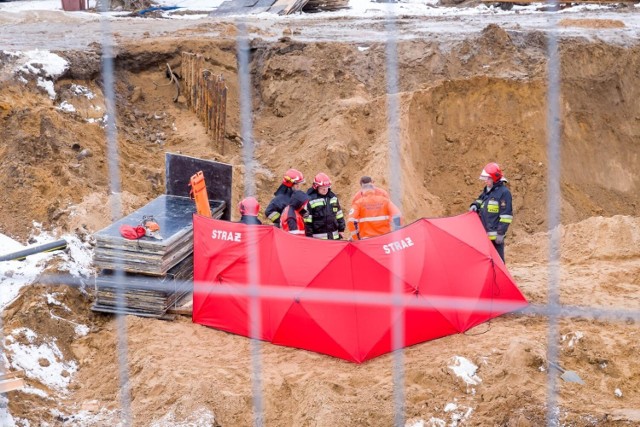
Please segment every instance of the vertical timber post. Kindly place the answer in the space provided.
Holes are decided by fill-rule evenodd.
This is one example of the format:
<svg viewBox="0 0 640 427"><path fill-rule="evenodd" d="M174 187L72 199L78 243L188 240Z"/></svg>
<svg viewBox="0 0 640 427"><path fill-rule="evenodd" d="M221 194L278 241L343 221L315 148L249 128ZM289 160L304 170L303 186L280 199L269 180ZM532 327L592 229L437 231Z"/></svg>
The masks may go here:
<svg viewBox="0 0 640 427"><path fill-rule="evenodd" d="M187 52L182 52L182 64L187 104L201 121L214 142L220 149L222 155L225 151L225 140L227 89L223 76L214 74L206 68L205 58L201 55Z"/></svg>

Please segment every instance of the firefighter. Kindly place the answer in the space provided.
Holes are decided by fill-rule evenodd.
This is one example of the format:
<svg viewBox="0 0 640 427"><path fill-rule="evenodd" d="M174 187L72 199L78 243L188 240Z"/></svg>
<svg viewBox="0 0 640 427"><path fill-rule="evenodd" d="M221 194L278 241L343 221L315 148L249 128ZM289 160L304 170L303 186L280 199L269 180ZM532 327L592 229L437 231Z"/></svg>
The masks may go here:
<svg viewBox="0 0 640 427"><path fill-rule="evenodd" d="M480 218L489 238L503 261L505 261L504 250L504 240L509 226L512 222L513 217L512 206L512 196L509 189L504 185L507 181L504 177L503 173L497 163L489 163L484 167L479 178L483 182L485 186L482 192L474 202L470 206L469 210L477 212Z"/></svg>
<svg viewBox="0 0 640 427"><path fill-rule="evenodd" d="M362 196L362 191L363 185L367 184L371 184L373 187L375 192L385 197L389 198L388 192L383 189L375 186L372 178L368 176L363 176L360 178L360 182L361 190L355 193L351 201L352 206L353 204L356 200Z"/></svg>
<svg viewBox="0 0 640 427"><path fill-rule="evenodd" d="M285 207L280 218L281 222L281 227L283 230L296 235L305 236L305 218L308 217L308 212L305 210L310 197L304 192L296 189L293 193L290 199L290 203Z"/></svg>
<svg viewBox="0 0 640 427"><path fill-rule="evenodd" d="M309 197L307 208L309 215L305 222L307 236L321 239L338 240L344 238L345 224L344 216L337 195L331 191L331 181L327 174L320 172L315 177L312 187L308 189L307 194Z"/></svg>
<svg viewBox="0 0 640 427"><path fill-rule="evenodd" d="M360 194L353 197L354 201L350 210L347 225L351 233L352 239L359 240L381 235L400 228L402 224L402 220L400 211L391 201L386 192L382 192L378 189L377 190L371 181L361 184Z"/></svg>
<svg viewBox="0 0 640 427"><path fill-rule="evenodd" d="M272 221L275 226L280 227L281 221L280 221L282 212L289 203L293 192L300 189L300 185L304 182L304 177L302 173L295 169L290 169L284 174L282 183L278 188L274 194L275 197L271 200L265 211L265 214L270 221Z"/></svg>
<svg viewBox="0 0 640 427"><path fill-rule="evenodd" d="M260 209L260 205L256 198L252 197L246 197L238 205L241 218L239 222L249 225L258 225L262 224L257 216Z"/></svg>

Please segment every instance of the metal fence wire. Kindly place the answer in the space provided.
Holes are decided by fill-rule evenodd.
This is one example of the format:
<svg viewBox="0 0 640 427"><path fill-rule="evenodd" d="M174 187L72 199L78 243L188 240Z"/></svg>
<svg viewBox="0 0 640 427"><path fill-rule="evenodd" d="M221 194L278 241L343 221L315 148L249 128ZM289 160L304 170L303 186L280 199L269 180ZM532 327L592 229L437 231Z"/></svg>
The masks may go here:
<svg viewBox="0 0 640 427"><path fill-rule="evenodd" d="M550 13L554 28L546 32L547 52L547 156L549 164L547 178L549 244L548 263L548 303L534 304L515 314L519 316L544 316L548 318L547 346L547 359L553 363L559 359L559 320L563 318L608 319L615 321L640 320L640 312L636 310L568 306L560 303L560 236L558 232L560 221L560 133L560 60L558 50L558 16ZM386 76L390 194L394 202L401 208L402 184L400 139L399 70L397 47L398 34L397 21L400 11L391 4L385 20ZM220 77L203 73L203 57L185 53L182 57L188 105L202 118L218 143L223 144L226 110L220 110L219 101L227 96L224 80ZM249 20L237 20L237 52L240 117L245 194L255 194L256 161L254 148L251 77L258 75L251 72ZM114 82L114 38L107 18L102 18L102 72L107 113L106 133L111 199L111 216L114 221L122 217L122 207L118 196L121 192L120 159L117 142L116 109ZM257 251L249 261L250 286L234 292L247 292L250 297L251 370L254 426L265 425L261 351L262 341L257 340L261 298L291 298L291 292L284 287L266 290L257 286L258 270ZM390 297L361 292L341 292L323 291L311 292L306 296L311 300L333 302L357 301L393 307L392 315L420 302L401 298L401 283L397 278L392 285L393 292ZM405 426L405 391L404 352L401 345L405 325L397 322L392 330L394 425ZM127 335L124 315L118 314L116 318L121 414L121 423L128 426L132 424L130 382L127 361ZM548 426L560 425L558 402L559 387L557 376L550 372L547 376L547 395L546 422ZM85 281L66 275L46 275L41 278L40 283L86 286ZM467 307L471 302L455 298L442 298L430 302L429 306L443 309ZM117 268L120 286L118 304L123 308L125 279L122 269ZM194 89L196 84L211 87L210 97L201 98ZM491 307L473 302L473 308L492 310L496 308L494 301ZM226 293L235 291L225 288L210 291ZM154 289L161 289L166 285L159 281ZM394 271L402 267L400 262L394 262ZM195 292L204 284L195 283ZM557 7L557 2L551 2L550 6ZM506 309L510 302L503 302ZM391 275L398 278L401 274Z"/></svg>

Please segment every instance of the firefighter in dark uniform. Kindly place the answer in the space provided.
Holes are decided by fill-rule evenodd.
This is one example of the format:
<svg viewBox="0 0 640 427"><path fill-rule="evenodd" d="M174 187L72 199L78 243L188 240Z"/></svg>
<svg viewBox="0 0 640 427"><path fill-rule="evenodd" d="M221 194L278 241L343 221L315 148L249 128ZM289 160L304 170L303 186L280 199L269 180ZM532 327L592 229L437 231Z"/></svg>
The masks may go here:
<svg viewBox="0 0 640 427"><path fill-rule="evenodd" d="M290 202L284 209L280 218L282 231L283 230L295 235L305 236L305 218L309 216L306 207L310 197L304 192L296 189L291 196Z"/></svg>
<svg viewBox="0 0 640 427"><path fill-rule="evenodd" d="M238 206L241 217L240 222L249 225L259 225L263 223L257 218L260 209L260 205L256 198L252 197L247 197L240 202Z"/></svg>
<svg viewBox="0 0 640 427"><path fill-rule="evenodd" d="M280 227L281 221L281 215L285 207L289 204L291 196L295 190L299 190L300 185L304 182L304 177L302 173L295 169L290 169L284 174L282 183L278 188L274 194L275 197L271 200L265 211L266 216L275 226Z"/></svg>
<svg viewBox="0 0 640 427"><path fill-rule="evenodd" d="M498 164L496 163L490 163L485 166L479 178L484 181L485 187L480 195L470 206L470 211L476 211L480 218L489 238L503 261L505 261L504 248L504 240L509 226L512 222L513 218L512 205L512 196L505 184L506 180Z"/></svg>
<svg viewBox="0 0 640 427"><path fill-rule="evenodd" d="M338 240L344 238L345 224L344 215L337 197L331 190L331 183L330 179L326 174L321 172L315 176L312 187L308 189L307 194L309 198L307 209L309 215L305 222L307 236L321 239Z"/></svg>

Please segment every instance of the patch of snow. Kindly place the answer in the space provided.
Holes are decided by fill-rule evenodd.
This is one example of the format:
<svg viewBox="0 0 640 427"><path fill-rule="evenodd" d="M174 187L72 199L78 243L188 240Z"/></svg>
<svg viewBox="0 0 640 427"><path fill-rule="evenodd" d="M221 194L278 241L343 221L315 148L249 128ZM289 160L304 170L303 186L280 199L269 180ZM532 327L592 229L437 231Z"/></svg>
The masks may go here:
<svg viewBox="0 0 640 427"><path fill-rule="evenodd" d="M13 252L24 248L24 246L15 240L1 233L0 234L0 247L3 248L0 254L5 254Z"/></svg>
<svg viewBox="0 0 640 427"><path fill-rule="evenodd" d="M60 1L52 0L34 0L32 1L18 1L7 3L0 3L0 10L6 12L12 12L14 13L26 11L43 10L47 10L51 11L58 10L62 10L62 4Z"/></svg>
<svg viewBox="0 0 640 427"><path fill-rule="evenodd" d="M18 343L11 344L5 347L12 353L12 360L11 364L14 369L20 369L24 370L27 377L36 379L47 386L61 391L65 390L69 383L72 375L77 371L77 364L73 361L69 362L65 361L61 352L54 341L37 345L22 345ZM44 359L48 362L48 366L42 366L40 361Z"/></svg>
<svg viewBox="0 0 640 427"><path fill-rule="evenodd" d="M49 293L46 295L47 299L47 303L50 305L55 305L59 306L63 308L67 311L71 311L71 309L64 304L58 301L55 297L58 293L50 294Z"/></svg>
<svg viewBox="0 0 640 427"><path fill-rule="evenodd" d="M60 270L68 272L75 277L90 277L93 273L92 265L93 261L93 251L89 243L81 241L76 235L64 235L62 236L67 242L67 252L61 254L63 262L59 268Z"/></svg>
<svg viewBox="0 0 640 427"><path fill-rule="evenodd" d="M69 65L65 59L47 50L42 50L37 49L33 50L27 51L21 53L21 59L15 71L22 71L28 73L39 75L44 72L44 77L50 77L54 78L59 76L65 72Z"/></svg>
<svg viewBox="0 0 640 427"><path fill-rule="evenodd" d="M183 15L174 13L178 11L180 10L175 11L169 11L162 14L162 17L165 18L177 19L186 20L196 20L208 18L209 14L208 13L204 14L187 14ZM210 7L212 8L207 8L207 10L213 10L216 8Z"/></svg>
<svg viewBox="0 0 640 427"><path fill-rule="evenodd" d="M483 381L476 375L478 367L466 358L459 356L454 356L452 359L452 365L448 366L453 371L455 375L459 377L469 385L477 385Z"/></svg>
<svg viewBox="0 0 640 427"><path fill-rule="evenodd" d="M90 100L94 98L95 98L95 94L88 88L84 86L75 84L72 84L70 88L73 93L78 96L83 96Z"/></svg>
<svg viewBox="0 0 640 427"><path fill-rule="evenodd" d="M114 421L120 418L117 410L110 410L103 408L98 412L93 412L85 410L82 410L74 414L67 415L61 414L67 420L65 425L69 425L81 427L100 427L105 426L124 427L123 423Z"/></svg>
<svg viewBox="0 0 640 427"><path fill-rule="evenodd" d="M563 342L567 340L568 338L568 344L567 342L568 347L572 347L580 341L584 336L583 332L577 331L576 332L567 334L562 336L562 338L561 338Z"/></svg>
<svg viewBox="0 0 640 427"><path fill-rule="evenodd" d="M455 411L458 407L458 405L454 403L450 403L446 404L443 410L445 411L443 412L448 412Z"/></svg>
<svg viewBox="0 0 640 427"><path fill-rule="evenodd" d="M90 329L88 326L80 324L77 324L74 330L77 336L80 337L86 336L89 333Z"/></svg>
<svg viewBox="0 0 640 427"><path fill-rule="evenodd" d="M473 409L469 407L468 407L465 412L454 412L451 416L451 423L448 425L451 427L455 427L459 425L459 423L463 423L469 419L473 411Z"/></svg>
<svg viewBox="0 0 640 427"><path fill-rule="evenodd" d="M74 325L74 331L77 337L81 337L86 335L89 333L90 329L86 325L80 324L77 323L67 319L60 317L56 315L52 312L50 310L50 314L52 318L57 320L66 322ZM69 311L71 311L70 308Z"/></svg>
<svg viewBox="0 0 640 427"><path fill-rule="evenodd" d="M0 425L8 427L15 427L16 424L14 419L8 411L8 400L5 394L0 394Z"/></svg>
<svg viewBox="0 0 640 427"><path fill-rule="evenodd" d="M8 261L0 262L0 286L2 290L0 294L0 310L12 302L17 296L21 288L34 282L46 267L48 262L57 257L62 259L60 270L68 272L77 277L89 277L93 272L91 267L92 263L92 251L88 243L83 243L74 235L67 235L63 236L67 242L67 252L60 251L44 252L31 255L20 261ZM34 222L34 229L29 240L36 244L41 244L58 240L48 232L42 230L42 225ZM2 247L10 249L4 253L10 253L26 247L5 236L0 234L0 243L4 243Z"/></svg>
<svg viewBox="0 0 640 427"><path fill-rule="evenodd" d="M193 412L188 418L181 420L177 420L173 411L173 410L158 420L151 423L149 427L209 427L215 425L215 415L206 409L201 409Z"/></svg>
<svg viewBox="0 0 640 427"><path fill-rule="evenodd" d="M29 386L25 386L19 390L24 393L36 395L44 398L48 398L50 396L46 392L37 388Z"/></svg>
<svg viewBox="0 0 640 427"><path fill-rule="evenodd" d="M443 420L438 418L432 417L431 417L428 422L428 424L424 427L446 427L446 422Z"/></svg>
<svg viewBox="0 0 640 427"><path fill-rule="evenodd" d="M41 77L38 77L37 84L37 86L43 89L48 94L51 99L55 99L56 95L56 94L53 82L50 80L46 80Z"/></svg>
<svg viewBox="0 0 640 427"><path fill-rule="evenodd" d="M34 343L36 338L37 338L37 334L32 330L28 328L17 328L12 331L11 335L15 336L16 337L23 335L29 343Z"/></svg>
<svg viewBox="0 0 640 427"><path fill-rule="evenodd" d="M76 110L74 106L65 100L56 108L61 111L71 113L76 112Z"/></svg>

